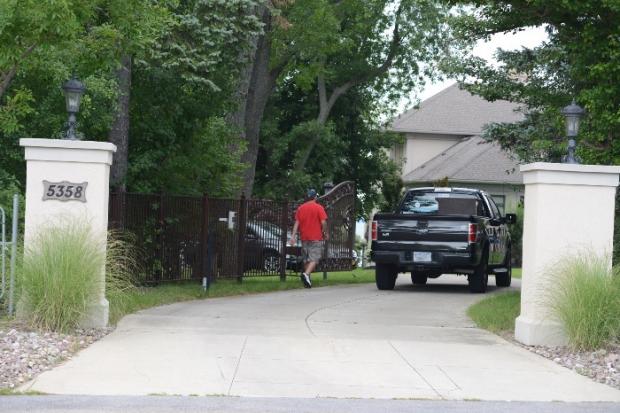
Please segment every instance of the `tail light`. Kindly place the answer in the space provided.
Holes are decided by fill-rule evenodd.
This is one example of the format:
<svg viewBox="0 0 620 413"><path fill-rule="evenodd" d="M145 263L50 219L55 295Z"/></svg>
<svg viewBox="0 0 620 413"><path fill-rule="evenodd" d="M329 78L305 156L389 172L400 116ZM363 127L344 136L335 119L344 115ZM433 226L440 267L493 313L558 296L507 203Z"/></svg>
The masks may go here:
<svg viewBox="0 0 620 413"><path fill-rule="evenodd" d="M378 228L377 223L376 221L372 221L371 228L371 240L375 240L376 242L377 238Z"/></svg>
<svg viewBox="0 0 620 413"><path fill-rule="evenodd" d="M477 224L470 223L469 225L468 234L468 242L471 243L476 243L477 241Z"/></svg>

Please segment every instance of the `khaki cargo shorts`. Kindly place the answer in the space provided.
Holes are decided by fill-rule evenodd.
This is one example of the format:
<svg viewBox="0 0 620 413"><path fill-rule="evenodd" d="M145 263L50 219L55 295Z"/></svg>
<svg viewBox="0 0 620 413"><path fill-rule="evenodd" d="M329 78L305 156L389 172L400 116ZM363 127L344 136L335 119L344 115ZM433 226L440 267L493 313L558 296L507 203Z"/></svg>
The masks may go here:
<svg viewBox="0 0 620 413"><path fill-rule="evenodd" d="M324 246L324 241L302 241L302 253L304 262L308 262L310 261L318 263L322 257Z"/></svg>

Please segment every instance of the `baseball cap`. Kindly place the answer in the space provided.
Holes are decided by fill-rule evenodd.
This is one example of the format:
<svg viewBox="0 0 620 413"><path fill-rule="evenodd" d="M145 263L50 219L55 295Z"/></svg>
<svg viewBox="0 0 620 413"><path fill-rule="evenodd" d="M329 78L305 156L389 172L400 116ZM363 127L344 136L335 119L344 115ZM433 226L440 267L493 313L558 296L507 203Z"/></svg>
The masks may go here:
<svg viewBox="0 0 620 413"><path fill-rule="evenodd" d="M309 189L307 192L307 197L308 199L312 199L316 198L317 194L317 191L314 189Z"/></svg>

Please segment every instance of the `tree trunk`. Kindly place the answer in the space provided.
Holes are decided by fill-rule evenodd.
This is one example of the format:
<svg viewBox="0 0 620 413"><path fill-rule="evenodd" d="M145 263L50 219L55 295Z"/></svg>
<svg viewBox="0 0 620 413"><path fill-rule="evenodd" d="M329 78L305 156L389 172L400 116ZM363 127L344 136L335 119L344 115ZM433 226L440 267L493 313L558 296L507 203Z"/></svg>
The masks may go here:
<svg viewBox="0 0 620 413"><path fill-rule="evenodd" d="M247 145L246 150L241 159L247 166L244 175L243 191L248 198L252 196L259 145L260 127L267 102L275 87L276 81L282 67L270 70L271 42L270 34L271 26L271 15L268 9L264 9L262 17L264 25L264 33L258 40L246 105L245 134Z"/></svg>
<svg viewBox="0 0 620 413"><path fill-rule="evenodd" d="M109 141L117 146L117 150L114 155L111 170L110 185L114 188L125 191L128 160L128 152L129 134L130 118L129 114L131 83L132 57L129 54L121 57L121 66L117 72L119 91L117 113L111 129L109 133Z"/></svg>

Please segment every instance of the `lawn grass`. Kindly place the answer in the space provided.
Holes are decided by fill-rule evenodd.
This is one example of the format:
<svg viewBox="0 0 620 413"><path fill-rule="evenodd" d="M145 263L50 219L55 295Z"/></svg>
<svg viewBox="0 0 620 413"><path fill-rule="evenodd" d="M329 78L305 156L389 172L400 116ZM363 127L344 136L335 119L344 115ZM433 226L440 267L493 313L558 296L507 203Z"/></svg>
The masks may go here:
<svg viewBox="0 0 620 413"><path fill-rule="evenodd" d="M235 280L219 280L211 285L206 293L198 282L190 282L178 284L164 284L153 287L141 287L125 292L122 299L117 301L113 297L109 297L110 305L110 323L115 324L124 316L146 308L177 302L190 300L270 292L304 288L298 276L287 276L286 281L281 281L279 277L266 277L244 278L242 282ZM312 275L313 288L336 285L366 283L374 282L374 270L357 269L349 272L336 272L328 273L327 279L323 280L323 273L316 273Z"/></svg>
<svg viewBox="0 0 620 413"><path fill-rule="evenodd" d="M518 316L520 311L520 292L509 292L492 296L481 301L469 307L467 311L468 316L475 322L478 327L485 329L498 334L504 332L513 332L515 320Z"/></svg>
<svg viewBox="0 0 620 413"><path fill-rule="evenodd" d="M512 271L512 277L520 279L522 274L522 269L520 268L513 268Z"/></svg>

